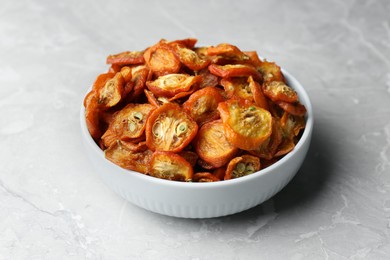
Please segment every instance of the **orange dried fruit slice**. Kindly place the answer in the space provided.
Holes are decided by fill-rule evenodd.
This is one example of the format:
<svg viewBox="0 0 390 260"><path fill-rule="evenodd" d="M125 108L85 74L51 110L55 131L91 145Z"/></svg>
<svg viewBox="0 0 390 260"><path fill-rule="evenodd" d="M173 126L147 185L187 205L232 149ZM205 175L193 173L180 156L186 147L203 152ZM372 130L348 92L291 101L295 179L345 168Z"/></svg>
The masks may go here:
<svg viewBox="0 0 390 260"><path fill-rule="evenodd" d="M185 92L189 90L196 83L200 82L201 78L200 76L193 76L185 74L167 74L169 75L160 76L155 80L146 82L148 89L153 92L153 94L157 96L172 97L181 92Z"/></svg>
<svg viewBox="0 0 390 260"><path fill-rule="evenodd" d="M193 169L190 163L183 158L179 155L175 153L169 152L156 151L154 152L150 161L149 172L148 170L149 175L155 177L163 179L179 181L190 181L193 176Z"/></svg>
<svg viewBox="0 0 390 260"><path fill-rule="evenodd" d="M146 129L146 141L148 146L151 150L177 152L182 151L193 139L197 133L198 129L198 126L194 120L181 109L179 105L172 103L168 103L159 107L152 112L147 120Z"/></svg>
<svg viewBox="0 0 390 260"><path fill-rule="evenodd" d="M145 61L143 56L144 52L142 51L126 51L117 54L109 55L106 60L107 65L108 64L114 64L122 66L127 65L132 65L143 64Z"/></svg>
<svg viewBox="0 0 390 260"><path fill-rule="evenodd" d="M283 82L279 81L271 81L273 82L268 82L264 84L262 88L265 96L275 102L276 101L280 101L287 102L291 103L298 102L298 95L296 91Z"/></svg>
<svg viewBox="0 0 390 260"><path fill-rule="evenodd" d="M223 124L221 120L216 120L211 122L204 124L200 129L194 143L196 151L200 158L215 168L221 167L234 157L238 150L238 148L232 145L228 140L225 135L224 128Z"/></svg>
<svg viewBox="0 0 390 260"><path fill-rule="evenodd" d="M211 173L209 172L198 172L194 174L192 180L194 182L213 182L220 181L220 179Z"/></svg>
<svg viewBox="0 0 390 260"><path fill-rule="evenodd" d="M190 69L194 71L198 71L208 66L210 62L210 60L208 59L202 58L194 51L178 44L173 47L177 56L180 60L182 64L183 64Z"/></svg>
<svg viewBox="0 0 390 260"><path fill-rule="evenodd" d="M231 160L227 166L225 177L225 180L238 178L241 177L249 175L260 170L261 166L260 159L257 157L249 155L242 155Z"/></svg>
<svg viewBox="0 0 390 260"><path fill-rule="evenodd" d="M139 151L133 151L129 149L126 145L124 145L122 141L118 140L118 141L114 142L111 146L104 151L105 157L112 162L121 167L127 169L139 172L144 174L148 172L148 166L150 162L153 153L149 150Z"/></svg>
<svg viewBox="0 0 390 260"><path fill-rule="evenodd" d="M258 72L254 66L245 64L234 64L220 65L212 64L208 66L209 71L213 74L220 77L225 78L234 77L251 76L256 80L261 82L262 80L262 75L259 71Z"/></svg>
<svg viewBox="0 0 390 260"><path fill-rule="evenodd" d="M221 93L221 89L214 87L207 87L197 91L190 96L183 104L183 109L200 125L201 125L207 122L212 121L219 118L219 113L217 107L219 103L225 101L225 100Z"/></svg>
<svg viewBox="0 0 390 260"><path fill-rule="evenodd" d="M119 111L115 113L112 121L107 130L102 137L104 143L106 147L110 146L113 140L117 139L126 140L130 140L141 137L144 133L146 125L147 119L151 112L156 108L150 104L135 104L131 103Z"/></svg>
<svg viewBox="0 0 390 260"><path fill-rule="evenodd" d="M272 130L272 117L269 111L268 111L243 100L237 100L231 99L227 101L219 103L218 108L223 123L226 136L230 143L244 150L253 150L260 146L271 134Z"/></svg>
<svg viewBox="0 0 390 260"><path fill-rule="evenodd" d="M154 73L158 76L174 73L177 73L180 69L181 65L180 61L176 56L174 51L171 46L165 43L161 42L146 50L144 54L144 58L147 65Z"/></svg>
<svg viewBox="0 0 390 260"><path fill-rule="evenodd" d="M266 82L277 81L286 82L280 67L275 63L273 62L269 62L265 60L263 61L262 61L260 65L255 68L259 71L260 71L263 77L265 83Z"/></svg>
<svg viewBox="0 0 390 260"><path fill-rule="evenodd" d="M107 80L104 85L100 87L97 89L98 101L99 105L100 105L105 108L110 108L116 105L122 100L124 89L124 85L125 81L121 73L117 72L113 78Z"/></svg>

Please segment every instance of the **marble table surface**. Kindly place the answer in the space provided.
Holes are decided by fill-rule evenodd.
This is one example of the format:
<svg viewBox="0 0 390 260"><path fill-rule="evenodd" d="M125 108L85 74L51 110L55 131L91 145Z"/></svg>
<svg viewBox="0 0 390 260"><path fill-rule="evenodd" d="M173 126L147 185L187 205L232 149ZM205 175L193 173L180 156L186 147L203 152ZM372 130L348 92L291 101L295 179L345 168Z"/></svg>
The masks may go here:
<svg viewBox="0 0 390 260"><path fill-rule="evenodd" d="M390 259L390 1L329 1L235 0L215 1L151 1L93 0L81 1L1 0L0 16L0 259L301 259ZM294 75L304 85L312 100L315 116L315 128L308 156L296 176L281 192L257 207L235 215L210 219L179 219L151 213L127 202L106 187L88 161L81 143L79 120L79 112L83 96L98 74L106 70L105 57L110 54L126 50L140 50L163 38L170 40L196 36L199 45L213 45L223 42L235 44L244 50L256 50L264 57L279 64Z"/></svg>

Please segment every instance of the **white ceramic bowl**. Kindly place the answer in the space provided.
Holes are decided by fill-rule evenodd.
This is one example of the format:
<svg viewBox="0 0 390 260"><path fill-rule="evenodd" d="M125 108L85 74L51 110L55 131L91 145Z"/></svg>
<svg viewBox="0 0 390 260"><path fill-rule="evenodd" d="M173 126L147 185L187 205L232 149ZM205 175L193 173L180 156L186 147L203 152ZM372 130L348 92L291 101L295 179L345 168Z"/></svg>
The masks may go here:
<svg viewBox="0 0 390 260"><path fill-rule="evenodd" d="M89 158L96 171L107 185L114 191L128 201L147 210L166 215L187 218L208 218L228 215L240 212L258 205L271 197L281 190L293 177L299 169L307 153L311 139L313 127L313 115L311 103L307 94L299 82L285 70L283 71L289 85L297 91L301 102L307 108L306 126L302 136L293 151L271 166L250 175L226 181L206 183L191 183L172 181L156 178L121 168L105 158L103 151L99 148L91 137L86 126L84 114L85 110L82 105L80 115L82 138Z"/></svg>

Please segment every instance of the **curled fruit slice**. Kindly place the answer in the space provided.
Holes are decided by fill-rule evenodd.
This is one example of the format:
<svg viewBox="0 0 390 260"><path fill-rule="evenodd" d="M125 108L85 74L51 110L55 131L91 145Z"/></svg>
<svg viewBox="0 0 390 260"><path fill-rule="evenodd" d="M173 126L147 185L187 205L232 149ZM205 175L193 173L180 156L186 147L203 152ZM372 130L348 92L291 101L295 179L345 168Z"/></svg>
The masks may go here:
<svg viewBox="0 0 390 260"><path fill-rule="evenodd" d="M297 116L304 116L306 113L306 108L301 104L299 102L291 103L286 102L282 101L276 101L275 103L285 111L289 113L290 114Z"/></svg>
<svg viewBox="0 0 390 260"><path fill-rule="evenodd" d="M147 119L152 110L156 108L152 105L148 104L133 104L131 103L115 114L114 118L108 128L108 129L102 137L104 144L108 147L112 142L112 140L118 139L125 140L129 140L141 137L143 135L145 128Z"/></svg>
<svg viewBox="0 0 390 260"><path fill-rule="evenodd" d="M134 102L138 102L139 96L143 93L145 88L146 82L151 75L152 74L148 68L144 65L138 65L140 66L133 67L131 71L132 73L132 77L130 82L132 83L133 87L133 89L130 95L129 99Z"/></svg>
<svg viewBox="0 0 390 260"><path fill-rule="evenodd" d="M97 96L95 91L90 91L87 95L84 100L85 112L85 117L88 130L91 135L95 140L101 137L102 133L102 131L100 125L100 110L99 108Z"/></svg>
<svg viewBox="0 0 390 260"><path fill-rule="evenodd" d="M147 173L150 160L152 156L152 152L150 150L136 151L132 151L119 140L115 142L107 149L104 152L106 158L119 166L126 169L132 170L143 173Z"/></svg>
<svg viewBox="0 0 390 260"><path fill-rule="evenodd" d="M211 182L220 181L220 179L211 173L209 172L198 172L193 175L192 181L195 182Z"/></svg>
<svg viewBox="0 0 390 260"><path fill-rule="evenodd" d="M223 123L226 136L229 142L238 147L244 150L253 150L260 146L271 134L272 130L272 115L266 110L246 102L231 99L225 102L219 103L218 107Z"/></svg>
<svg viewBox="0 0 390 260"><path fill-rule="evenodd" d="M180 61L176 56L172 47L162 41L146 50L144 54L144 58L146 63L151 70L158 76L164 75L172 73L177 73L180 69L181 65Z"/></svg>
<svg viewBox="0 0 390 260"><path fill-rule="evenodd" d="M263 91L266 96L273 101L282 101L291 103L299 101L298 100L298 96L295 90L290 87L283 82L279 81L271 81L273 82L265 83L263 86Z"/></svg>
<svg viewBox="0 0 390 260"><path fill-rule="evenodd" d="M175 52L182 63L191 70L198 71L208 66L210 62L210 60L208 59L204 59L198 56L198 54L194 51L190 49L184 47L178 44L174 46L174 48Z"/></svg>
<svg viewBox="0 0 390 260"><path fill-rule="evenodd" d="M238 149L229 142L225 136L224 127L221 120L217 120L205 124L201 127L196 138L194 145L195 145L195 149L200 158L215 168L221 167L234 157Z"/></svg>
<svg viewBox="0 0 390 260"><path fill-rule="evenodd" d="M215 87L207 87L197 91L190 96L187 101L183 103L183 109L200 125L205 123L219 118L219 113L217 110L218 103L222 102L225 100L221 94L221 90Z"/></svg>
<svg viewBox="0 0 390 260"><path fill-rule="evenodd" d="M106 62L108 64L116 64L122 66L127 65L131 65L140 64L144 63L143 51L127 51L112 55L108 55Z"/></svg>
<svg viewBox="0 0 390 260"><path fill-rule="evenodd" d="M281 70L281 68L273 62L269 62L265 60L261 62L261 65L256 67L261 73L265 82L278 81L286 82Z"/></svg>
<svg viewBox="0 0 390 260"><path fill-rule="evenodd" d="M197 83L201 80L201 76L192 76L185 74L167 74L169 75L160 76L155 80L146 82L147 87L151 91L157 96L172 97L181 92L188 91L193 85Z"/></svg>
<svg viewBox="0 0 390 260"><path fill-rule="evenodd" d="M259 158L249 155L243 155L235 158L230 161L227 167L225 176L225 180L237 178L245 176L253 173L259 171L261 166Z"/></svg>
<svg viewBox="0 0 390 260"><path fill-rule="evenodd" d="M281 127L279 121L276 119L273 120L272 129L272 133L270 137L260 145L257 149L248 152L260 158L263 158L269 160L273 158L278 148L282 141L283 135Z"/></svg>
<svg viewBox="0 0 390 260"><path fill-rule="evenodd" d="M212 64L208 67L210 71L210 72L220 77L225 78L234 77L251 76L256 80L258 81L262 81L262 75L256 69L256 68L250 65L239 64L235 64L221 65Z"/></svg>
<svg viewBox="0 0 390 260"><path fill-rule="evenodd" d="M216 46L212 46L207 49L207 54L210 56L223 56L223 58L236 60L240 60L244 61L245 60L249 60L249 57L244 53L236 46L230 44L224 43L222 43Z"/></svg>
<svg viewBox="0 0 390 260"><path fill-rule="evenodd" d="M197 43L197 39L195 38L184 38L186 39L181 39L168 42L165 42L169 45L182 45L186 47L186 48L193 49L196 43Z"/></svg>
<svg viewBox="0 0 390 260"><path fill-rule="evenodd" d="M171 180L180 181L191 181L193 174L193 170L191 164L184 159L184 158L177 154L169 152L154 152L150 161L149 174L154 177Z"/></svg>
<svg viewBox="0 0 390 260"><path fill-rule="evenodd" d="M264 96L260 86L258 82L254 81L252 76L247 77L243 77L227 78L221 80L221 84L224 88L226 93L229 98L236 97L249 100L249 101L253 102L260 107L264 109L268 110L268 104L266 99Z"/></svg>
<svg viewBox="0 0 390 260"><path fill-rule="evenodd" d="M198 130L198 126L194 120L183 111L181 109L179 105L172 103L168 103L159 107L151 113L147 121L146 128L146 140L148 147L152 150L176 152L179 152L185 148L193 139L197 133Z"/></svg>
<svg viewBox="0 0 390 260"><path fill-rule="evenodd" d="M104 85L97 90L98 96L98 101L99 105L101 105L106 108L109 108L114 106L120 102L122 98L124 89L124 84L125 82L123 77L121 73L117 72L114 77L106 81Z"/></svg>

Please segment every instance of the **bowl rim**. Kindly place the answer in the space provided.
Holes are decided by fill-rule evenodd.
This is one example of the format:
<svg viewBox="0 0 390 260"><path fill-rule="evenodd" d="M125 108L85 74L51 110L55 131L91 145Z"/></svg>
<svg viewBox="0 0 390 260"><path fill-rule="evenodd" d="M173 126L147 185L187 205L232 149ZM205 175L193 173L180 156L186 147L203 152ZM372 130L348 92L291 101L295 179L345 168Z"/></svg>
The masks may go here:
<svg viewBox="0 0 390 260"><path fill-rule="evenodd" d="M106 159L104 153L96 143L91 136L86 125L85 116L85 110L83 102L81 103L80 118L82 137L92 149L94 153L98 155L98 158L115 167L119 170L127 173L128 172L132 174L131 178L139 178L157 185L171 186L177 188L204 189L212 189L235 185L237 185L241 183L250 182L255 179L265 175L271 174L274 170L281 166L298 152L304 144L307 139L311 137L314 123L312 105L309 96L304 88L297 79L284 69L282 68L281 70L290 86L295 89L298 93L300 101L304 104L307 111L305 118L306 120L306 124L301 137L293 150L284 156L275 163L266 168L249 175L234 179L215 182L184 182L161 179L131 170L125 169ZM91 89L91 87L87 89L87 94Z"/></svg>

